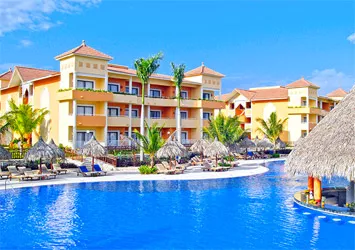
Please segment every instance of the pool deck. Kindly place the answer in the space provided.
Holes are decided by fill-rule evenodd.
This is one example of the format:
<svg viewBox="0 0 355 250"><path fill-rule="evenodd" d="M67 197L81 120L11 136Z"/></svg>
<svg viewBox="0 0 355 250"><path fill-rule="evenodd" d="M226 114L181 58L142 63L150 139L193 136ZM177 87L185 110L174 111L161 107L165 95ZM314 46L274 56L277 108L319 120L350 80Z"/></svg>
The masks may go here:
<svg viewBox="0 0 355 250"><path fill-rule="evenodd" d="M184 174L170 175L161 174L151 175L140 175L137 168L120 168L116 171L111 171L107 173L107 176L91 177L87 177L77 176L76 172L69 172L63 175L58 175L56 179L31 181L22 181L14 180L10 181L6 179L0 180L0 190L28 187L32 187L50 185L55 185L77 183L100 182L130 181L177 180L202 180L213 179L234 178L262 174L270 170L262 165L267 162L284 160L281 158L277 159L261 160L243 160L239 161L240 166L223 172L203 172L200 167L188 167Z"/></svg>

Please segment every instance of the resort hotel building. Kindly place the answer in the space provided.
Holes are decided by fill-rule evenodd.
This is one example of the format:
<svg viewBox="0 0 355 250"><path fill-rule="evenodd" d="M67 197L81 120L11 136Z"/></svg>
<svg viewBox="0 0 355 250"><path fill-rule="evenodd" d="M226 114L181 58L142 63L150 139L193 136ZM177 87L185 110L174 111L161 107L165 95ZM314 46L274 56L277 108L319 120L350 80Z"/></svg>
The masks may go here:
<svg viewBox="0 0 355 250"><path fill-rule="evenodd" d="M0 75L1 116L9 110L9 100L13 99L16 104L31 104L35 108L45 108L50 111L40 129L40 133L45 140L53 138L55 142L74 148L80 147L94 135L103 145L116 146L131 142L126 136L134 137L134 129L140 130L141 95L145 95L145 106L146 122L151 123L156 122L160 125L164 125L161 136L166 139L176 128L176 89L170 75L153 74L146 89L146 93L141 93L141 84L135 70L125 66L109 63L113 58L86 45L84 40L81 45L55 57L59 64L59 71L45 70L18 66ZM208 120L215 110L224 108L224 103L215 99L215 95L221 95L221 80L225 76L203 65L186 72L182 87L181 117L182 121L182 142L189 145L193 140L202 138L203 133L203 126L207 125ZM9 134L3 138L3 143L9 143L13 136ZM33 132L32 137L33 142L37 141L38 135Z"/></svg>
<svg viewBox="0 0 355 250"><path fill-rule="evenodd" d="M316 125L324 116L328 114L341 99L348 93L340 88L324 96L317 94L320 87L307 80L302 78L284 86L253 88L246 90L236 88L231 92L220 97L225 103L225 108L220 111L229 116L239 115L242 127L247 130L249 137L253 139L257 136L262 138L263 137L257 130L260 125L257 121L257 117L267 120L272 112L276 112L278 119L283 119L288 118L284 127L284 131L279 138L283 141L292 145L300 138L305 137Z"/></svg>

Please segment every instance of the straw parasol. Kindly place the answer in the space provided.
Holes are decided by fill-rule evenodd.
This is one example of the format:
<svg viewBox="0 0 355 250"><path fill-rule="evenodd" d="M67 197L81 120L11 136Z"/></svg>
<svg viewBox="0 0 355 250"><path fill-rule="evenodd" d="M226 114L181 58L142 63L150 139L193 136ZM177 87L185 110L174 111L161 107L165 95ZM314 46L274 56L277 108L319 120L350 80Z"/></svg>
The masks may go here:
<svg viewBox="0 0 355 250"><path fill-rule="evenodd" d="M225 156L229 154L228 148L222 143L215 138L215 139L204 151L204 155L211 156L211 157L214 156L216 157L216 168L218 165L218 156Z"/></svg>
<svg viewBox="0 0 355 250"><path fill-rule="evenodd" d="M258 140L260 141L256 144L257 147L264 148L271 148L275 145L266 137L265 136L262 140Z"/></svg>
<svg viewBox="0 0 355 250"><path fill-rule="evenodd" d="M201 154L201 158L203 159L203 154L204 150L211 144L205 139L200 139L196 141L190 148L191 151L197 153Z"/></svg>
<svg viewBox="0 0 355 250"><path fill-rule="evenodd" d="M6 150L6 149L1 146L0 147L0 160L4 160L11 159L12 157L11 153Z"/></svg>
<svg viewBox="0 0 355 250"><path fill-rule="evenodd" d="M178 156L183 156L185 153L186 152L182 149L184 148L179 147L177 143L172 140L171 141L167 141L157 152L156 154L158 158L170 158L168 159L174 158Z"/></svg>
<svg viewBox="0 0 355 250"><path fill-rule="evenodd" d="M51 139L51 140L48 144L49 148L50 146L51 148L55 153L56 154L56 158L60 158L64 159L65 158L65 154L63 150L58 147L55 143L53 139Z"/></svg>
<svg viewBox="0 0 355 250"><path fill-rule="evenodd" d="M282 148L286 148L286 143L284 142L278 137L275 142L275 144L276 148L280 148L278 149Z"/></svg>
<svg viewBox="0 0 355 250"><path fill-rule="evenodd" d="M29 149L24 158L27 161L35 161L39 160L40 161L39 168L41 174L42 172L42 159L46 159L51 160L56 157L56 154L55 153L49 145L44 142L41 136L40 136L39 140L35 143L33 147Z"/></svg>
<svg viewBox="0 0 355 250"><path fill-rule="evenodd" d="M328 114L319 122L307 136L298 142L286 160L285 170L293 175L300 174L306 174L317 178L324 177L340 176L349 178L349 180L354 180L355 176L355 129L354 125L355 117L355 113L354 109L355 103L355 92L354 87L349 94Z"/></svg>
<svg viewBox="0 0 355 250"><path fill-rule="evenodd" d="M81 153L84 155L93 157L92 158L92 169L94 172L93 164L94 166L94 161L95 157L99 157L107 155L105 154L107 153L105 148L97 141L95 136L92 136L90 140L86 143L84 145L81 149Z"/></svg>
<svg viewBox="0 0 355 250"><path fill-rule="evenodd" d="M255 143L252 141L247 137L246 137L244 138L243 138L239 144L240 148L244 148L246 149L246 153L245 158L247 157L248 148L252 148L256 147Z"/></svg>

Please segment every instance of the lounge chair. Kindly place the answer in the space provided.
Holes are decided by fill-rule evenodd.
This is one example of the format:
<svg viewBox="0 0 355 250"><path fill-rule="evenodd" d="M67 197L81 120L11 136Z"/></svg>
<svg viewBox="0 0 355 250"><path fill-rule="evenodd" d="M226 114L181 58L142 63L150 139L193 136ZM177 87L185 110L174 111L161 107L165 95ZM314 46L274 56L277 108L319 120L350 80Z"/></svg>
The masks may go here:
<svg viewBox="0 0 355 250"><path fill-rule="evenodd" d="M43 178L47 178L48 180L48 175L42 174L38 174L36 171L36 173L32 171L24 171L24 176L20 179L25 180L41 180Z"/></svg>
<svg viewBox="0 0 355 250"><path fill-rule="evenodd" d="M156 173L161 174L175 174L176 171L175 170L171 170L167 169L161 164L156 164L155 166L158 170L158 172Z"/></svg>
<svg viewBox="0 0 355 250"><path fill-rule="evenodd" d="M100 174L101 175L106 175L107 173L107 171L103 171L99 165L98 164L94 164L94 167L93 165L95 172L96 172Z"/></svg>
<svg viewBox="0 0 355 250"><path fill-rule="evenodd" d="M17 168L15 167L17 166L8 166L8 169L10 173L9 178L10 180L14 179L18 179L21 180L24 175L24 172L23 174L19 172Z"/></svg>
<svg viewBox="0 0 355 250"><path fill-rule="evenodd" d="M57 173L59 176L61 173L66 174L68 170L66 169L62 169L59 164L53 164L53 168Z"/></svg>
<svg viewBox="0 0 355 250"><path fill-rule="evenodd" d="M9 178L10 174L10 172L8 171L2 171L1 166L0 169L0 179L5 178Z"/></svg>
<svg viewBox="0 0 355 250"><path fill-rule="evenodd" d="M89 171L86 166L79 166L79 172L78 170L77 175L78 177L80 173L81 174L85 177L95 177L100 175L100 173L96 172Z"/></svg>
<svg viewBox="0 0 355 250"><path fill-rule="evenodd" d="M45 165L42 165L42 172L43 174L48 176L49 177L47 178L52 177L53 179L56 178L57 174L50 171L49 170Z"/></svg>

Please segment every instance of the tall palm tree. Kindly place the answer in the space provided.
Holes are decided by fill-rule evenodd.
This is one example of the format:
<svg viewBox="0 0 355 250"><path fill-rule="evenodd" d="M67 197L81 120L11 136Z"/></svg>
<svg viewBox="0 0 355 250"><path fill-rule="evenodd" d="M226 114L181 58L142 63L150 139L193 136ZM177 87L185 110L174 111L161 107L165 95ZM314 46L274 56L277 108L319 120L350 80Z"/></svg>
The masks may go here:
<svg viewBox="0 0 355 250"><path fill-rule="evenodd" d="M163 55L160 51L159 53L146 59L144 58L137 59L134 63L134 66L136 70L137 77L140 79L142 87L142 98L141 111L140 130L140 134L144 135L144 120L145 122L144 116L145 94L145 85L149 84L149 80L150 76L160 67L159 61L163 58ZM142 162L144 154L143 149L141 149L140 154L140 159Z"/></svg>
<svg viewBox="0 0 355 250"><path fill-rule="evenodd" d="M182 84L185 72L185 66L184 64L178 65L173 64L175 63L171 63L171 65L173 72L173 80L177 91L176 96L177 101L178 103L176 112L177 114L177 138L180 143L181 143L181 115L180 111L181 97L181 92Z"/></svg>
<svg viewBox="0 0 355 250"><path fill-rule="evenodd" d="M154 165L154 160L155 155L159 149L163 146L164 142L164 138L162 140L161 133L163 126L158 126L158 124L157 123L153 123L150 127L146 121L145 120L145 125L147 128L147 135L143 134L142 134L137 130L134 131L139 141L137 141L137 145L146 153L150 156L150 164L152 168Z"/></svg>
<svg viewBox="0 0 355 250"><path fill-rule="evenodd" d="M37 130L38 126L40 126L44 119L47 114L50 112L44 108L40 109L34 109L30 104L24 104L16 105L12 98L9 103L10 110L1 117L0 118L3 122L3 124L0 129L1 133L2 132L10 130L15 133L18 134L22 143L26 140L29 144L29 136L34 132L38 134Z"/></svg>
<svg viewBox="0 0 355 250"><path fill-rule="evenodd" d="M217 138L217 139L228 147L229 147L238 142L244 136L246 132L240 125L240 121L238 120L238 116L230 117L227 116L221 113L220 113L215 117L211 117L210 120L209 126L203 128L204 132L207 133L208 137L211 139Z"/></svg>
<svg viewBox="0 0 355 250"><path fill-rule="evenodd" d="M276 112L272 112L267 120L265 120L261 118L257 118L256 120L260 125L260 127L255 131L259 132L265 136L274 144L274 149L276 146L276 141L277 139L283 131L284 130L284 126L288 118L283 119L278 119Z"/></svg>

